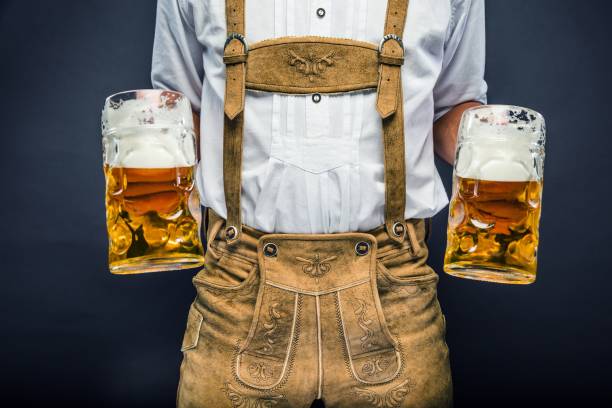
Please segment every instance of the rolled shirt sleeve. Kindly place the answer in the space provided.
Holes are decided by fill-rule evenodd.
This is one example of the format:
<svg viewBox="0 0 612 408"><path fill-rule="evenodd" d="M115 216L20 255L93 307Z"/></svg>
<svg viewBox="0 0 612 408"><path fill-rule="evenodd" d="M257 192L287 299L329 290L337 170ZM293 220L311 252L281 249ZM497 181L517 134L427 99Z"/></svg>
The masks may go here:
<svg viewBox="0 0 612 408"><path fill-rule="evenodd" d="M187 96L191 103L194 110L200 112L203 75L203 53L202 46L197 39L193 23L193 16L188 5L184 0L158 0L152 60L151 80L154 88L172 90L180 92Z"/></svg>
<svg viewBox="0 0 612 408"><path fill-rule="evenodd" d="M438 119L459 103L470 101L486 102L487 85L484 79L485 61L485 19L484 0L452 0L451 18L445 47L441 73L434 88L434 120Z"/></svg>

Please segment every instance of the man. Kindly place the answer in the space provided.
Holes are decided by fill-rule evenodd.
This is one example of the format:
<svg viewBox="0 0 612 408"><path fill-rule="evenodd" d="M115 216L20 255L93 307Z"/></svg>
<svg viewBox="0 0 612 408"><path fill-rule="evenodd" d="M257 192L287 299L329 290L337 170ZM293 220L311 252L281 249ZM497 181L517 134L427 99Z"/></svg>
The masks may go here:
<svg viewBox="0 0 612 408"><path fill-rule="evenodd" d="M452 405L452 387L444 334L445 324L436 296L437 274L427 265L426 220L445 207L448 199L434 164L434 151L450 164L453 159L461 112L485 101L484 62L484 0L389 0L385 8L379 0L246 1L242 0L159 0L152 73L154 87L184 92L201 118L200 161L196 180L208 217L206 266L193 278L198 295L190 310L182 349L184 353L177 402L182 407L307 407L316 399L322 399L327 407L444 407Z"/></svg>

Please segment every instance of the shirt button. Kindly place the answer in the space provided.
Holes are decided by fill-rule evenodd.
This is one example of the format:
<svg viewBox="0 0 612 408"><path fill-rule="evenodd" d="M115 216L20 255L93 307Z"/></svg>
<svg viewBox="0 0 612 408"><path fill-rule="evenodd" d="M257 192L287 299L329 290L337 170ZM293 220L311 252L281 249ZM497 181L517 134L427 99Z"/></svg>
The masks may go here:
<svg viewBox="0 0 612 408"><path fill-rule="evenodd" d="M315 103L319 103L321 100L321 95L317 93L316 93L312 95L312 101Z"/></svg>
<svg viewBox="0 0 612 408"><path fill-rule="evenodd" d="M316 13L319 18L323 18L325 16L326 12L324 8L318 8L316 11Z"/></svg>

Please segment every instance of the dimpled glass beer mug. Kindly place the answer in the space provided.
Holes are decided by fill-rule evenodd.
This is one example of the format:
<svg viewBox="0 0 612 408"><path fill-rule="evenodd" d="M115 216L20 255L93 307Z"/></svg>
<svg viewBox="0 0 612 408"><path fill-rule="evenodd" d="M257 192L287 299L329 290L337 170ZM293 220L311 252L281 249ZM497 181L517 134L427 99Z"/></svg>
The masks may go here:
<svg viewBox="0 0 612 408"><path fill-rule="evenodd" d="M106 183L106 213L109 244L109 268L112 273L129 274L163 271L197 267L204 263L203 250L199 235L200 209L194 185L194 176L196 161L196 150L191 108L188 99L180 93L156 90L138 90L115 94L106 99L102 114L102 136L104 171Z"/></svg>
<svg viewBox="0 0 612 408"><path fill-rule="evenodd" d="M447 246L443 268L448 274L465 278L502 283L527 284L535 281L537 265L538 230L541 208L545 134L545 119L537 112L522 107L499 105L486 105L467 110L463 115L459 131L453 178L453 189L448 218Z"/></svg>

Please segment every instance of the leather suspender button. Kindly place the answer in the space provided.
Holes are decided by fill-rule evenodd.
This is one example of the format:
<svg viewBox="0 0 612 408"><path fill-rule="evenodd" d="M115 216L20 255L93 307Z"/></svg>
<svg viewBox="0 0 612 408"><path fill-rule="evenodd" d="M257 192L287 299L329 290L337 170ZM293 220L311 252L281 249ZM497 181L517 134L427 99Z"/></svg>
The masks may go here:
<svg viewBox="0 0 612 408"><path fill-rule="evenodd" d="M397 222L393 224L392 230L393 234L397 237L399 237L403 236L405 232L405 228L404 224L400 222Z"/></svg>
<svg viewBox="0 0 612 408"><path fill-rule="evenodd" d="M226 238L226 240L230 241L236 238L238 232L236 227L234 226L231 226L227 227L225 232Z"/></svg>
<svg viewBox="0 0 612 408"><path fill-rule="evenodd" d="M318 8L316 11L316 13L319 18L323 18L325 16L326 12L324 8Z"/></svg>
<svg viewBox="0 0 612 408"><path fill-rule="evenodd" d="M270 257L276 257L278 252L278 250L277 246L273 243L268 243L264 245L263 251L265 256Z"/></svg>
<svg viewBox="0 0 612 408"><path fill-rule="evenodd" d="M319 103L321 100L321 95L317 93L316 93L312 95L312 101L315 103Z"/></svg>
<svg viewBox="0 0 612 408"><path fill-rule="evenodd" d="M364 256L368 254L369 253L370 245L369 243L364 241L359 241L355 246L355 251L358 256Z"/></svg>

